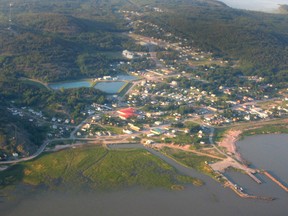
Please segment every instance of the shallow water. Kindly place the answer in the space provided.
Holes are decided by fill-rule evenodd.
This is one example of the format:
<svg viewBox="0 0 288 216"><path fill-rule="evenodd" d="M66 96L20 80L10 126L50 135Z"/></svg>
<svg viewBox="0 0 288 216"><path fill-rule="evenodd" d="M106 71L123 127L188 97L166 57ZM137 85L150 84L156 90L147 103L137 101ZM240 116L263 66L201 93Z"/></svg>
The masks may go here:
<svg viewBox="0 0 288 216"><path fill-rule="evenodd" d="M117 92L127 83L125 82L120 81L116 81L114 82L100 82L96 84L94 88L98 89L106 93L113 94L119 93Z"/></svg>
<svg viewBox="0 0 288 216"><path fill-rule="evenodd" d="M282 135L263 135L248 137L243 140L238 142L237 145L239 152L243 155L244 159L252 163L255 167L259 169L263 169L267 170L280 178L284 182L288 183L288 170L287 166L288 162L288 135L280 134Z"/></svg>
<svg viewBox="0 0 288 216"><path fill-rule="evenodd" d="M1 216L40 216L59 216L89 215L110 216L148 216L171 216L189 216L193 215L202 216L216 215L229 216L259 216L282 216L287 215L288 209L288 194L281 189L275 184L263 176L264 183L260 185L257 184L244 174L232 172L228 173L229 177L233 179L236 183L242 186L249 192L258 195L271 196L279 198L275 201L271 202L239 198L232 190L223 187L218 183L206 176L191 169L181 166L174 161L153 150L148 150L174 167L183 174L200 178L207 183L201 187L189 186L183 191L172 191L161 189L154 189L132 188L111 192L81 192L77 193L67 192L46 192L40 191L24 196L19 196L16 200L8 202L2 202L0 205ZM278 164L278 158L281 162L284 155L284 161L287 165L288 142L288 135L266 135L261 136L249 137L237 143L245 159L255 162L255 166L267 169L271 169L280 176L284 178L288 175L288 170L277 166L272 165L267 168L264 162L270 157L274 158L272 163ZM119 148L131 147L144 148L140 145L124 145Z"/></svg>

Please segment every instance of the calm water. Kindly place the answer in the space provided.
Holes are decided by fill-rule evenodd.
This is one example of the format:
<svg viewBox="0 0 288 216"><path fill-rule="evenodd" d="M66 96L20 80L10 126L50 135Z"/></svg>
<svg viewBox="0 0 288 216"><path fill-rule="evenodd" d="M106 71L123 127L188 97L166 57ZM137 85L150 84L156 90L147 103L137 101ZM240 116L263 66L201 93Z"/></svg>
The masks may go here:
<svg viewBox="0 0 288 216"><path fill-rule="evenodd" d="M77 81L63 82L56 83L52 83L48 85L51 88L57 90L62 88L67 89L75 88L86 87L90 87L92 86L92 82L89 82L89 80L81 80Z"/></svg>
<svg viewBox="0 0 288 216"><path fill-rule="evenodd" d="M136 80L139 78L138 77L127 75L119 75L116 77L114 78L118 81L108 82L102 82L98 83L95 87L96 88L103 91L104 92L113 94L118 92L118 90L126 83L121 81L131 81ZM56 90L63 88L66 89L76 88L85 87L92 87L93 81L93 79L84 79L86 80L81 80L69 81L53 83L49 84L48 86L53 89Z"/></svg>
<svg viewBox="0 0 288 216"><path fill-rule="evenodd" d="M279 4L288 4L288 0L220 0L229 6L234 8L250 10L258 11L271 12L275 11L279 8Z"/></svg>
<svg viewBox="0 0 288 216"><path fill-rule="evenodd" d="M170 191L158 189L152 190L147 190L139 188L132 188L124 190L112 192L82 192L78 193L60 192L40 192L23 197L19 196L16 200L0 203L0 208L1 216L51 216L72 216L77 215L92 216L148 216L189 216L193 215L202 216L218 215L225 216L283 216L287 215L288 209L288 194L281 189L269 180L264 178L265 184L258 185L245 175L237 173L228 173L228 175L247 190L258 195L274 196L278 198L276 201L270 202L254 200L248 200L242 199L237 196L229 188L224 188L216 182L208 177L193 170L182 166L170 159L153 150L148 150L160 157L168 163L172 165L180 172L187 175L195 176L204 180L207 185L200 187L189 186L183 191ZM278 163L278 158L281 162L284 155L284 161L287 165L288 142L288 135L269 135L267 136L260 136L250 137L238 143L240 150L244 155L245 159L252 161L259 168L271 169L284 178L287 176L288 169L283 169L273 165L267 166L266 161L273 157L271 164ZM132 145L120 146L120 148L130 147ZM135 147L143 148L141 145Z"/></svg>
<svg viewBox="0 0 288 216"><path fill-rule="evenodd" d="M288 184L288 170L287 166L288 162L288 135L281 134L283 135L263 135L244 138L246 139L238 142L238 148L240 153L244 156L245 160L251 162L256 168L263 169L270 171L275 175L276 175L281 179Z"/></svg>
<svg viewBox="0 0 288 216"><path fill-rule="evenodd" d="M98 89L106 93L113 94L119 93L117 92L127 83L125 82L120 81L116 81L114 82L100 82L96 84L94 88Z"/></svg>

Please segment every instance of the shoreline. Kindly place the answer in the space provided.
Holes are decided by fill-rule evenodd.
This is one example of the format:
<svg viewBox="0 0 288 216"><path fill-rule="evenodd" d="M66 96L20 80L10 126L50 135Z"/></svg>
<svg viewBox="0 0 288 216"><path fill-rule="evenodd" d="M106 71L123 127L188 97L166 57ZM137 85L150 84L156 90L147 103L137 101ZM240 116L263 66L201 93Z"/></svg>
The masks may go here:
<svg viewBox="0 0 288 216"><path fill-rule="evenodd" d="M224 138L216 144L220 147L225 147L228 155L233 156L235 156L237 160L238 160L243 163L246 164L244 159L243 159L241 155L237 150L236 142L239 140L243 132L243 130L239 130L229 129L225 134Z"/></svg>
<svg viewBox="0 0 288 216"><path fill-rule="evenodd" d="M270 134L288 134L286 130L281 130L282 126L288 123L288 119L282 119L284 120L273 122L265 122L253 125L252 127L247 125L240 127L232 127L230 128L225 132L223 138L216 144L220 147L224 147L226 151L227 155L236 157L234 158L247 166L248 164L247 162L242 156L238 150L238 148L236 144L239 140L243 139L244 137L251 136ZM271 126L279 127L277 131L276 133L274 128L268 130L264 127L268 127L266 126ZM251 131L259 129L261 130L257 131L256 131L250 134L248 133L247 135L247 132ZM263 130L260 129L263 128Z"/></svg>

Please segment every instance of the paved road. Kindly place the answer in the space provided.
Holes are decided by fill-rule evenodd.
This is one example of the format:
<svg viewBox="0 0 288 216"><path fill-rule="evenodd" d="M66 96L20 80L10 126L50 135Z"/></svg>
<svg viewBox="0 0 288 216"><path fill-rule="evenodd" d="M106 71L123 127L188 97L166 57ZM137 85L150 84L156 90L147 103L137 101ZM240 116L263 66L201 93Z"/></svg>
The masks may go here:
<svg viewBox="0 0 288 216"><path fill-rule="evenodd" d="M49 140L46 140L34 154L28 157L15 160L9 161L0 161L0 165L15 164L17 163L31 160L37 157L43 152L46 147L50 142Z"/></svg>

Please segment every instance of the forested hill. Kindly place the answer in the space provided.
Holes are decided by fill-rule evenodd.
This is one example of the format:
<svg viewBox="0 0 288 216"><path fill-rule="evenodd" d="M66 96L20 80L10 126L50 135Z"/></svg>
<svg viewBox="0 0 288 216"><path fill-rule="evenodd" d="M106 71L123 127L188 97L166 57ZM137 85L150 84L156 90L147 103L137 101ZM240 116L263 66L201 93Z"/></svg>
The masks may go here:
<svg viewBox="0 0 288 216"><path fill-rule="evenodd" d="M109 65L122 59L121 55L110 55L132 46L133 48L134 42L122 34L128 31L127 22L118 15L117 8L121 2L117 0L106 1L74 0L30 0L26 1L18 0L13 0L11 5L9 0L0 0L0 7L0 125L0 160L6 157L5 155L11 156L12 152L18 152L22 156L26 156L35 152L38 146L42 144L47 134L52 129L44 122L37 123L25 115L24 117L14 116L10 110L16 107L22 111L22 107L29 107L45 113L46 117L50 119L55 116L79 121L83 115L81 114L88 104L105 102L105 97L103 93L93 88L72 89L60 91L54 91L23 81L23 77L31 78L47 82L71 79L101 76L118 72L109 69Z"/></svg>
<svg viewBox="0 0 288 216"><path fill-rule="evenodd" d="M120 18L118 14L113 11L119 2L103 1L76 0L72 1L50 1L34 0L26 2L20 1L13 1L13 5L10 7L9 1L2 1L0 7L0 58L1 74L5 73L8 76L21 76L38 79L45 81L53 81L69 79L73 79L81 77L94 77L112 73L108 67L112 60L107 57L104 52L119 52L126 48L123 46L129 42L128 38L123 37L122 33L129 30L126 26L126 21Z"/></svg>
<svg viewBox="0 0 288 216"><path fill-rule="evenodd" d="M243 71L249 74L257 74L263 76L275 78L271 80L279 81L287 80L288 58L288 16L284 14L271 14L232 9L217 1L183 0L178 1L174 0L169 0L157 1L149 0L155 5L165 10L163 13L153 13L145 17L146 21L156 24L167 31L194 41L193 45L198 46L208 51L212 51L217 55L236 60ZM143 1L133 0L133 2L143 3ZM147 34L153 35L153 31Z"/></svg>
<svg viewBox="0 0 288 216"><path fill-rule="evenodd" d="M122 32L128 32L127 21L122 19L116 11L122 8L133 8L140 11L145 11L143 19L155 24L172 33L188 38L196 46L227 58L231 58L239 62L238 66L248 74L257 74L263 76L275 77L276 81L286 79L288 64L288 15L282 15L243 11L230 8L218 1L212 0L101 0L94 1L86 0L55 1L33 0L27 2L17 0L13 1L11 31L8 31L10 9L8 0L2 0L0 7L0 59L1 73L40 79L46 81L53 81L85 77L93 77L113 73L108 66L114 62L102 53L108 51L119 52L126 48L129 43L128 39L123 36ZM146 6L157 7L164 9L164 13L145 12ZM150 36L156 32L148 32Z"/></svg>

